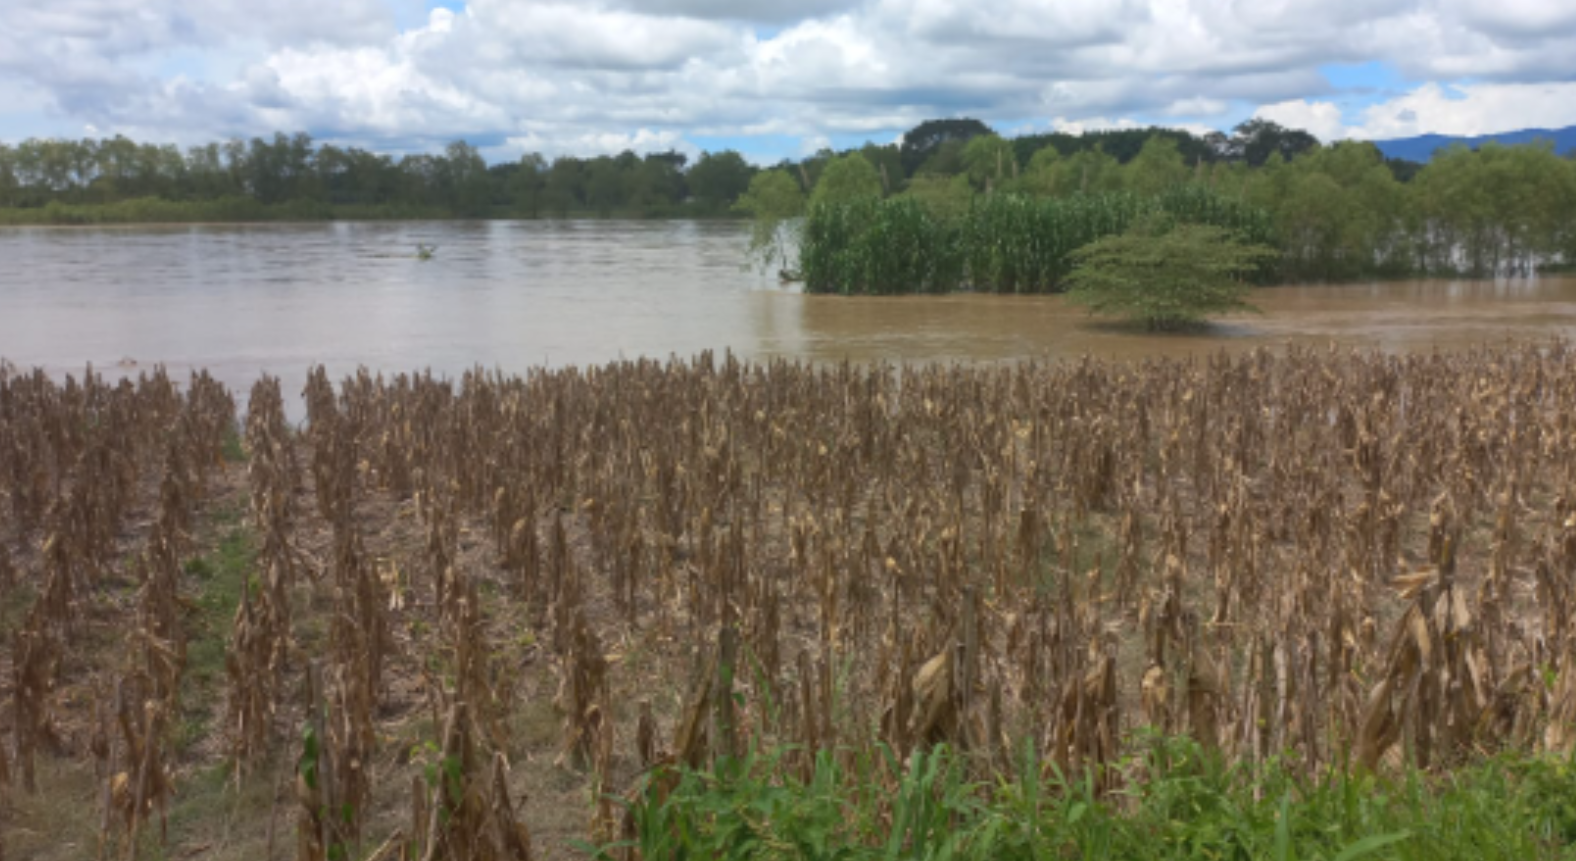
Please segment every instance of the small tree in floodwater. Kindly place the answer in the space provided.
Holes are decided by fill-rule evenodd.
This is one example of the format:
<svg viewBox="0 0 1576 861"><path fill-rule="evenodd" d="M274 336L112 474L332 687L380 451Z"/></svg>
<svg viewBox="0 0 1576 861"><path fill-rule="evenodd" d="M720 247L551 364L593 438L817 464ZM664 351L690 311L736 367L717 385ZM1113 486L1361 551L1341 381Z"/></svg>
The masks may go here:
<svg viewBox="0 0 1576 861"><path fill-rule="evenodd" d="M1245 300L1252 287L1247 279L1279 254L1271 247L1241 244L1230 231L1205 225L1175 224L1165 219L1148 219L1121 234L1103 238L1071 252L1070 259L1076 269L1067 277L1069 299L1097 314L1112 314L1145 323L1150 330L1171 330L1198 323L1214 314L1259 310Z"/></svg>
<svg viewBox="0 0 1576 861"><path fill-rule="evenodd" d="M752 234L748 255L764 269L775 265L781 267L786 278L794 267L792 257L798 245L797 228L805 210L805 194L798 180L784 170L770 170L755 174L747 189L734 206L734 210L753 215Z"/></svg>

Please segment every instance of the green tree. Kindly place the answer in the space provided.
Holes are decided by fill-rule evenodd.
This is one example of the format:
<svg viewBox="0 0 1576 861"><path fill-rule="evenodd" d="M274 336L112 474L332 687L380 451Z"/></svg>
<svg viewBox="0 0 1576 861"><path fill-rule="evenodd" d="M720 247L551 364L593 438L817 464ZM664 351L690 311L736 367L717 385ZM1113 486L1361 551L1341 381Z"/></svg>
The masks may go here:
<svg viewBox="0 0 1576 861"><path fill-rule="evenodd" d="M777 167L794 173L800 178L807 193L815 187L824 168L838 156L828 148L822 148L796 165L786 160Z"/></svg>
<svg viewBox="0 0 1576 861"><path fill-rule="evenodd" d="M1059 187L1061 153L1055 146L1046 146L1034 152L1018 184L1018 190L1037 196L1051 196L1066 190Z"/></svg>
<svg viewBox="0 0 1576 861"><path fill-rule="evenodd" d="M610 215L613 209L623 206L627 199L628 189L624 179L639 166L640 160L632 151L627 150L616 157L600 156L586 162L585 199L586 204L603 216Z"/></svg>
<svg viewBox="0 0 1576 861"><path fill-rule="evenodd" d="M687 193L686 178L683 170L688 160L687 155L672 150L661 153L648 153L636 164L630 164L625 170L626 203L652 215L668 212L683 200Z"/></svg>
<svg viewBox="0 0 1576 861"><path fill-rule="evenodd" d="M1424 268L1440 272L1462 271L1477 276L1531 272L1560 255L1576 204L1576 192L1564 163L1545 145L1507 147L1491 143L1475 151L1457 145L1441 151L1408 187L1414 212L1414 233Z"/></svg>
<svg viewBox="0 0 1576 861"><path fill-rule="evenodd" d="M1003 183L1017 176L1018 172L1014 150L1010 142L994 134L977 136L971 139L962 147L961 158L969 180L975 189L983 190L1000 187Z"/></svg>
<svg viewBox="0 0 1576 861"><path fill-rule="evenodd" d="M538 216L542 208L548 170L547 160L540 154L532 152L522 156L518 164L518 169L509 177L508 184L509 195L516 210L523 215L533 218Z"/></svg>
<svg viewBox="0 0 1576 861"><path fill-rule="evenodd" d="M1071 253L1074 269L1068 279L1070 301L1087 307L1092 313L1116 315L1145 323L1151 330L1172 329L1199 322L1210 315L1255 309L1245 300L1251 288L1246 279L1277 254L1272 248L1240 244L1228 230L1203 225L1171 224L1161 218L1142 221L1124 233L1102 238Z"/></svg>
<svg viewBox="0 0 1576 861"><path fill-rule="evenodd" d="M915 200L933 216L954 219L959 218L967 213L974 196L974 191L966 176L947 177L933 174L922 174L909 180L907 189L900 197Z"/></svg>
<svg viewBox="0 0 1576 861"><path fill-rule="evenodd" d="M748 189L753 173L752 168L737 151L726 150L718 153L703 153L694 166L690 168L687 179L691 194L700 206L710 211L723 211L734 202Z"/></svg>
<svg viewBox="0 0 1576 861"><path fill-rule="evenodd" d="M1274 209L1283 252L1285 275L1296 278L1350 278L1376 271L1395 270L1406 265L1407 256L1400 242L1402 190L1377 148L1368 143L1342 142L1330 147L1319 147L1275 169L1283 180L1274 191Z"/></svg>
<svg viewBox="0 0 1576 861"><path fill-rule="evenodd" d="M1141 195L1154 195L1187 181L1189 172L1176 142L1173 138L1155 135L1146 140L1137 155L1122 168L1124 185L1128 190Z"/></svg>
<svg viewBox="0 0 1576 861"><path fill-rule="evenodd" d="M0 206L15 206L21 186L16 174L16 150L0 141Z"/></svg>
<svg viewBox="0 0 1576 861"><path fill-rule="evenodd" d="M873 164L857 152L852 152L831 160L821 172L813 190L810 200L811 204L851 202L858 199L882 196L882 185L879 173Z"/></svg>
<svg viewBox="0 0 1576 861"><path fill-rule="evenodd" d="M1093 194L1101 192L1120 190L1123 183L1121 168L1117 160L1097 147L1090 150L1084 150L1057 162L1055 185L1059 194L1082 193Z"/></svg>
<svg viewBox="0 0 1576 861"><path fill-rule="evenodd" d="M959 147L975 136L995 134L990 127L977 119L964 119L930 120L922 123L904 134L900 148L901 162L907 176L913 176L945 143L956 141Z"/></svg>
<svg viewBox="0 0 1576 861"><path fill-rule="evenodd" d="M545 208L561 217L567 216L569 212L585 203L586 163L580 159L567 156L562 156L554 160L545 182L543 202Z"/></svg>
<svg viewBox="0 0 1576 861"><path fill-rule="evenodd" d="M1225 145L1223 156L1230 160L1244 160L1251 166L1261 166L1274 154L1278 154L1284 159L1291 159L1318 146L1318 140L1306 131L1286 128L1272 121L1261 118L1253 118L1236 126L1233 135Z"/></svg>
<svg viewBox="0 0 1576 861"><path fill-rule="evenodd" d="M858 152L875 166L882 181L883 192L889 196L900 192L904 186L905 173L902 166L901 153L896 145L877 145L873 143L866 143Z"/></svg>
<svg viewBox="0 0 1576 861"><path fill-rule="evenodd" d="M749 255L758 261L762 268L778 265L791 269L791 249L795 246L794 226L805 211L805 196L798 180L785 170L770 170L757 173L751 180L748 188L735 205L735 209L754 217Z"/></svg>

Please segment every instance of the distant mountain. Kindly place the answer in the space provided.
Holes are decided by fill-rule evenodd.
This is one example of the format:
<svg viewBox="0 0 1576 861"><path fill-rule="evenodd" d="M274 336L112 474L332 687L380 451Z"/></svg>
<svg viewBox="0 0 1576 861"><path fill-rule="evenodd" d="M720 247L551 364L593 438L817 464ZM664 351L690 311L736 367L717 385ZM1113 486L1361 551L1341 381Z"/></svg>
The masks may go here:
<svg viewBox="0 0 1576 861"><path fill-rule="evenodd" d="M1557 152L1565 156L1576 151L1576 126L1559 129L1529 129L1471 137L1430 134L1414 137L1372 141L1386 157L1419 162L1428 162L1436 150L1457 143L1464 144L1474 149L1485 143L1492 141L1507 145L1530 143L1537 140L1552 140Z"/></svg>

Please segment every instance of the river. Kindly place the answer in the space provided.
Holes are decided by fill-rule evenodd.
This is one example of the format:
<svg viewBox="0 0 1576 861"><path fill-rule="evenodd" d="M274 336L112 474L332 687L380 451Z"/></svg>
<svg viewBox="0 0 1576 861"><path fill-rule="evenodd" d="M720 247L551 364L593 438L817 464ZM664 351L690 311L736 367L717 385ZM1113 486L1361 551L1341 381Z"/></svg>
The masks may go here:
<svg viewBox="0 0 1576 861"><path fill-rule="evenodd" d="M1233 317L1198 333L1154 335L1091 319L1059 298L978 296L850 298L802 295L743 265L747 226L720 222L535 221L375 223L168 227L0 229L0 356L21 367L41 366L55 374L80 371L88 362L108 374L133 373L161 362L178 375L203 366L240 392L262 371L278 374L296 392L309 364L322 362L335 377L363 366L387 372L425 368L452 376L476 365L511 371L640 357L689 357L709 348L750 359L975 361L1035 357L1188 355L1294 342L1367 346L1399 351L1464 346L1511 337L1551 338L1576 336L1576 278L1558 277L1490 282L1427 281L1273 287L1254 293L1263 314ZM432 260L416 259L418 242L439 246Z"/></svg>

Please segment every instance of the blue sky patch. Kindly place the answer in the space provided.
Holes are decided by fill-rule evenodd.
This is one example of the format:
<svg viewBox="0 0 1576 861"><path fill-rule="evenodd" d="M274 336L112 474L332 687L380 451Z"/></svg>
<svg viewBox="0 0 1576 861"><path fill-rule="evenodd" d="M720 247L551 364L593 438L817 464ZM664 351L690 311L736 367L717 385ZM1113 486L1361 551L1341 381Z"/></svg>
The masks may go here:
<svg viewBox="0 0 1576 861"><path fill-rule="evenodd" d="M1360 63L1322 65L1319 71L1337 91L1333 100L1341 109L1343 122L1349 125L1361 124L1364 110L1371 106L1389 101L1416 88L1419 82L1409 80L1391 64L1378 61Z"/></svg>

